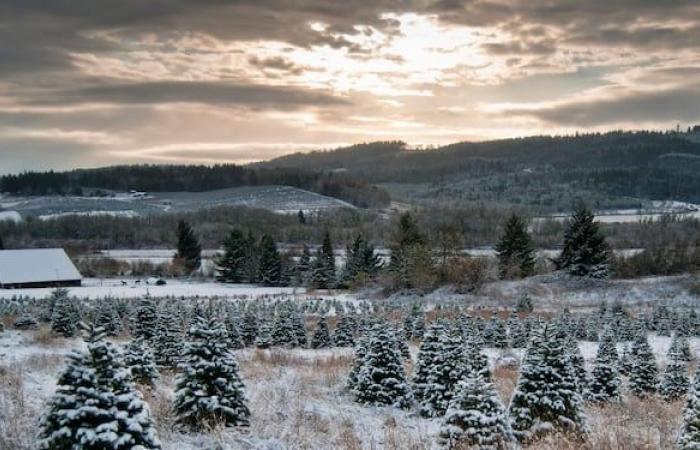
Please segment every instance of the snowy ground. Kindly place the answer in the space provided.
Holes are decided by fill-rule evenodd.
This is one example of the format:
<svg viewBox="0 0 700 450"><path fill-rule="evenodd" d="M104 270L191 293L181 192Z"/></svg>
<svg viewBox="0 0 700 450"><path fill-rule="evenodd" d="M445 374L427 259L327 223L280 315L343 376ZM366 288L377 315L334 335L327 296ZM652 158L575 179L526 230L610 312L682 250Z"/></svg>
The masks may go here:
<svg viewBox="0 0 700 450"><path fill-rule="evenodd" d="M164 373L155 390L143 392L158 426L158 432L166 450L191 450L207 448L236 449L437 449L436 434L440 425L440 419L422 419L414 413L388 408L366 408L353 403L343 387L352 359L352 351L347 349L312 350L288 349L255 350L248 349L237 352L253 417L249 430L217 430L204 434L183 434L174 430L172 413L173 375ZM7 330L0 338L0 416L0 447L11 449L29 448L36 433L36 421L55 388L56 377L64 365L64 356L70 349L84 346L78 339L53 339L46 341L44 332ZM671 430L677 429L678 404L665 404L651 399L646 404L631 403L627 409L589 410L588 415L598 443L584 448L623 448L603 445L615 423L609 423L608 417L622 419L626 440L635 444L624 448L669 448ZM522 351L487 349L497 387L506 402L514 385L516 372L501 366L499 362L521 356ZM657 359L661 363L670 344L669 338L651 336L650 341ZM582 351L589 364L597 348L596 342L580 342ZM529 448L582 448L566 446L562 440ZM649 424L649 416L657 409L671 418L655 417L656 422ZM695 355L700 348L700 339L691 339L691 346ZM640 446L640 441L656 443L651 446ZM412 346L414 360L417 349ZM640 429L648 424L651 428Z"/></svg>

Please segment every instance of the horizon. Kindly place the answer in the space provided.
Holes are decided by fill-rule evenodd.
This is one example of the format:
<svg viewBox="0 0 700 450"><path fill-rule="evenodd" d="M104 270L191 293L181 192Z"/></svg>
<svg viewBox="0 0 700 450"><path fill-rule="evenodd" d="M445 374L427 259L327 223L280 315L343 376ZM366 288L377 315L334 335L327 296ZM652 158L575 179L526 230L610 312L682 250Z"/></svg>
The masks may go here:
<svg viewBox="0 0 700 450"><path fill-rule="evenodd" d="M622 0L583 2L536 0L527 3L510 0L439 0L398 2L391 0L346 4L316 0L248 2L124 2L116 12L108 0L99 0L88 6L72 2L6 2L0 5L0 150L3 159L0 173L54 169L59 170L129 164L247 164L293 153L332 149L367 142L402 140L413 148L544 135L685 128L700 123L700 4L690 0L630 3Z"/></svg>

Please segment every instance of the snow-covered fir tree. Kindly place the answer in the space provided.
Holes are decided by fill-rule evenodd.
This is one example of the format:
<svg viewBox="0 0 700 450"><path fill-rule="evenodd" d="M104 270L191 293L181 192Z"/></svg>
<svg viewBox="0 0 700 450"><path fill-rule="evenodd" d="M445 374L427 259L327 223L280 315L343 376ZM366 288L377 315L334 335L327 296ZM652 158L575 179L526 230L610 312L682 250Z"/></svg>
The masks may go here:
<svg viewBox="0 0 700 450"><path fill-rule="evenodd" d="M95 311L94 322L96 326L103 328L108 336L117 336L123 329L123 325L117 311L115 301L108 298L100 301L97 306Z"/></svg>
<svg viewBox="0 0 700 450"><path fill-rule="evenodd" d="M407 381L402 358L398 350L394 336L387 324L378 324L373 327L371 333L367 350L362 362L353 391L355 401L363 405L386 406L392 406L400 408L407 408L411 405L413 398L410 386Z"/></svg>
<svg viewBox="0 0 700 450"><path fill-rule="evenodd" d="M138 337L129 342L125 347L123 352L125 365L130 371L133 381L141 385L152 386L159 375L156 366L152 350L144 338Z"/></svg>
<svg viewBox="0 0 700 450"><path fill-rule="evenodd" d="M91 326L86 328L87 353L74 351L69 357L68 365L59 378L57 391L49 402L48 410L41 419L37 448L44 450L73 450L77 449L96 450L161 449L148 408L133 385L129 371L124 365L119 354L113 346L104 340L104 331Z"/></svg>
<svg viewBox="0 0 700 450"><path fill-rule="evenodd" d="M686 364L681 355L676 353L671 353L668 358L666 367L659 384L659 393L665 401L673 401L686 395L689 387L689 382Z"/></svg>
<svg viewBox="0 0 700 450"><path fill-rule="evenodd" d="M261 239L259 251L258 274L258 281L265 286L275 286L280 285L282 268L280 256L275 243L272 237L266 234Z"/></svg>
<svg viewBox="0 0 700 450"><path fill-rule="evenodd" d="M349 372L346 384L347 390L352 392L357 384L358 376L362 368L369 348L370 332L366 332L360 336L354 348L354 353L353 364Z"/></svg>
<svg viewBox="0 0 700 450"><path fill-rule="evenodd" d="M602 402L619 401L621 396L621 381L618 369L618 360L613 333L608 332L603 334L598 347L587 398L595 402Z"/></svg>
<svg viewBox="0 0 700 450"><path fill-rule="evenodd" d="M472 376L479 375L485 379L490 381L490 375L488 357L482 353L481 341L476 336L465 340L464 356L466 363L466 373Z"/></svg>
<svg viewBox="0 0 700 450"><path fill-rule="evenodd" d="M584 398L588 390L590 381L585 366L585 361L576 339L568 335L563 337L566 350L570 359L572 367L576 380L578 391Z"/></svg>
<svg viewBox="0 0 700 450"><path fill-rule="evenodd" d="M574 276L584 276L594 278L606 278L609 273L609 267L610 251L604 236L601 232L592 211L582 202L578 203L568 223L568 227L565 233L563 249L556 262L556 267Z"/></svg>
<svg viewBox="0 0 700 450"><path fill-rule="evenodd" d="M291 311L287 308L281 308L277 315L273 324L272 333L272 345L283 347L293 347L297 346L298 340L293 324L291 316Z"/></svg>
<svg viewBox="0 0 700 450"><path fill-rule="evenodd" d="M255 313L249 310L245 314L243 318L243 322L241 328L241 337L245 346L249 346L253 345L256 339L258 332L258 319Z"/></svg>
<svg viewBox="0 0 700 450"><path fill-rule="evenodd" d="M333 345L337 347L350 347L354 346L355 341L354 337L355 323L354 319L350 316L342 316L340 319L333 335Z"/></svg>
<svg viewBox="0 0 700 450"><path fill-rule="evenodd" d="M228 348L227 337L224 325L216 319L205 320L200 318L190 329L188 333L189 340L185 348L183 361L180 366L183 372L176 378L175 404L176 423L185 429L192 431L198 431L219 425L228 426L248 426L250 422L250 413L244 391L244 386L239 374L238 362Z"/></svg>
<svg viewBox="0 0 700 450"><path fill-rule="evenodd" d="M311 279L311 272L312 268L311 261L311 254L309 249L307 245L303 245L302 251L296 263L294 268L293 283L298 286L306 286L310 283Z"/></svg>
<svg viewBox="0 0 700 450"><path fill-rule="evenodd" d="M331 346L331 339L327 321L325 316L321 316L318 321L314 332L312 336L310 344L311 348L315 349L326 348Z"/></svg>
<svg viewBox="0 0 700 450"><path fill-rule="evenodd" d="M670 347L667 353L668 358L672 356L681 360L687 362L691 360L691 352L689 342L686 336L679 332L675 332Z"/></svg>
<svg viewBox="0 0 700 450"><path fill-rule="evenodd" d="M394 331L399 351L405 360L410 360L411 356L408 341L404 329L400 327L395 327Z"/></svg>
<svg viewBox="0 0 700 450"><path fill-rule="evenodd" d="M549 324L534 334L523 360L516 388L509 407L512 428L517 439L525 444L545 434L558 430L581 435L585 430L585 417L582 410L582 400L577 388L576 378L563 339L562 340Z"/></svg>
<svg viewBox="0 0 700 450"><path fill-rule="evenodd" d="M226 315L225 321L225 325L228 337L229 347L230 349L235 350L241 349L245 346L243 340L241 336L240 325L241 321L237 311L229 310Z"/></svg>
<svg viewBox="0 0 700 450"><path fill-rule="evenodd" d="M293 311L291 314L291 322L294 334L296 338L296 342L295 346L298 346L303 348L307 348L307 337L304 317L301 313L297 311Z"/></svg>
<svg viewBox="0 0 700 450"><path fill-rule="evenodd" d="M270 348L273 344L272 333L272 325L267 321L263 321L260 325L257 331L257 335L254 343L257 348L264 349Z"/></svg>
<svg viewBox="0 0 700 450"><path fill-rule="evenodd" d="M429 397L429 375L432 367L437 364L440 350L440 339L442 335L446 333L445 326L439 322L435 322L427 330L419 347L416 364L414 370L412 382L413 390L416 401L420 404Z"/></svg>
<svg viewBox="0 0 700 450"><path fill-rule="evenodd" d="M56 299L51 319L51 326L52 332L63 337L69 338L74 336L76 332L76 326L77 322L76 317L76 308L73 299L67 295L63 295Z"/></svg>
<svg viewBox="0 0 700 450"><path fill-rule="evenodd" d="M700 449L700 370L696 370L694 379L690 387L683 414L683 422L678 435L676 446L677 450L696 450Z"/></svg>
<svg viewBox="0 0 700 450"><path fill-rule="evenodd" d="M182 353L182 332L176 319L173 311L168 307L164 307L158 312L155 330L147 334L151 334L150 342L153 350L155 363L159 366L165 368L176 368ZM143 333L141 335L137 337L143 337Z"/></svg>
<svg viewBox="0 0 700 450"><path fill-rule="evenodd" d="M455 389L455 394L448 408L441 426L439 434L440 443L446 448L470 448L503 450L512 448L515 440L506 411L492 383L478 375L469 377L459 382Z"/></svg>
<svg viewBox="0 0 700 450"><path fill-rule="evenodd" d="M245 266L246 254L246 237L240 230L234 229L226 237L222 243L223 252L217 254L215 258L216 270L216 279L221 282L228 283L240 283L246 280Z"/></svg>
<svg viewBox="0 0 700 450"><path fill-rule="evenodd" d="M444 332L439 335L436 358L429 369L426 381L427 385L426 391L420 401L420 413L425 417L438 417L444 415L454 395L457 383L464 378L468 371L468 366L465 360L464 344L460 334Z"/></svg>
<svg viewBox="0 0 700 450"><path fill-rule="evenodd" d="M632 364L629 375L629 388L632 393L638 396L643 396L656 392L658 385L658 369L653 352L648 342L645 333L637 337L633 343L632 352Z"/></svg>
<svg viewBox="0 0 700 450"><path fill-rule="evenodd" d="M132 319L133 337L142 337L150 342L156 330L158 317L156 304L152 298L148 296L146 296L139 301L134 311L134 316Z"/></svg>
<svg viewBox="0 0 700 450"><path fill-rule="evenodd" d="M17 319L13 323L13 328L21 330L35 329L38 325L37 320L35 320L33 316L28 312L26 308L25 308Z"/></svg>

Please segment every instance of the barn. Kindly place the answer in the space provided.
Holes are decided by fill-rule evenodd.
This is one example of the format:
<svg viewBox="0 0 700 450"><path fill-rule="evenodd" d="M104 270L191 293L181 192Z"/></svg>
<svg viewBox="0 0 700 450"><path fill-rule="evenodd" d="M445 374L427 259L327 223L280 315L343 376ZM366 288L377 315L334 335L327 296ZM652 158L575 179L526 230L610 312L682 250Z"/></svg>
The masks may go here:
<svg viewBox="0 0 700 450"><path fill-rule="evenodd" d="M82 276L63 249L57 248L49 249L34 249L0 250L0 288L4 289L23 288L60 287L81 286Z"/></svg>

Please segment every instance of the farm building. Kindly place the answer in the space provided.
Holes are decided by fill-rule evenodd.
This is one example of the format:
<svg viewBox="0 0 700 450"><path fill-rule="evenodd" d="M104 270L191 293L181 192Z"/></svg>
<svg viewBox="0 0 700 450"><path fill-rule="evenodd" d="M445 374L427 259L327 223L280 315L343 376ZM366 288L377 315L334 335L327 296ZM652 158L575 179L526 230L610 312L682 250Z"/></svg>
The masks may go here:
<svg viewBox="0 0 700 450"><path fill-rule="evenodd" d="M6 289L21 288L55 287L80 286L83 278L63 249L32 249L10 250L0 250L0 288Z"/></svg>

